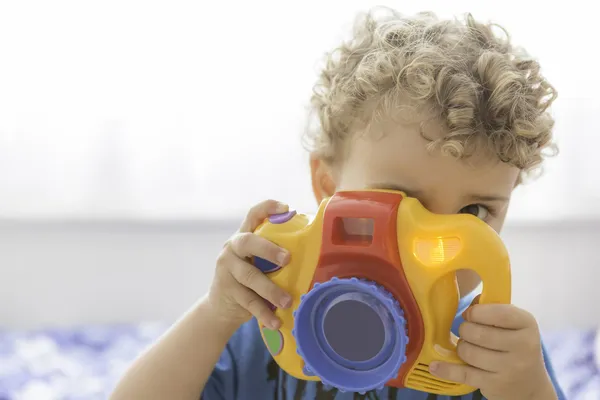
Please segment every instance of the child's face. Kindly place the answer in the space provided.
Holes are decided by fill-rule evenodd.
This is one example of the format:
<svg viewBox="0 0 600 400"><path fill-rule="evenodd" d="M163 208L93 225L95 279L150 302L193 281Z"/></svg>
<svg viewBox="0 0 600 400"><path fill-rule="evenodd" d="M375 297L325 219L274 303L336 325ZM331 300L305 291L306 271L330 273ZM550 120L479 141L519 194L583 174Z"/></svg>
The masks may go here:
<svg viewBox="0 0 600 400"><path fill-rule="evenodd" d="M432 212L441 214L470 213L479 217L499 232L503 224L507 211L511 194L519 175L519 169L499 161L495 155L486 151L476 154L465 160L459 160L443 155L438 151L429 151L426 147L428 141L419 133L419 124L408 126L399 126L397 122L388 121L372 127L370 134L353 136L347 150L347 156L341 165L330 167L318 160L313 160L311 164L314 190L318 200L331 194L336 190L343 190L371 188L400 190L412 197L418 198L424 206ZM441 129L428 122L423 128L423 135L428 138L434 138L442 133Z"/></svg>

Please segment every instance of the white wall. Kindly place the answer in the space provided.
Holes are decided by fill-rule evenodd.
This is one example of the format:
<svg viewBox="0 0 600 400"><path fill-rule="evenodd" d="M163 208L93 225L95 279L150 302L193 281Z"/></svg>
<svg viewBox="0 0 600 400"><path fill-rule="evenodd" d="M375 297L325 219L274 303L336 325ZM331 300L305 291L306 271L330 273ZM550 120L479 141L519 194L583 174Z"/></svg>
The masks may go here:
<svg viewBox="0 0 600 400"><path fill-rule="evenodd" d="M24 327L149 320L173 320L207 289L210 283L215 257L222 243L235 228L234 223L182 223L132 224L99 222L75 224L8 223L0 225L0 327ZM512 254L514 279L514 302L536 314L543 328L600 326L600 312L597 306L600 302L600 262L597 257L600 240L600 224L557 224L506 227L504 236Z"/></svg>
<svg viewBox="0 0 600 400"><path fill-rule="evenodd" d="M299 140L306 123L306 108L325 53L349 37L355 14L385 2L378 0L306 0L294 3L294 18L280 17L281 1L213 1L173 0L168 3L134 0L104 0L100 2L65 0L1 1L0 24L0 40L0 111L0 216L25 219L50 218L200 219L243 215L250 206L268 196L290 203L307 212L316 205L310 189L307 158ZM543 66L543 73L561 93L552 109L557 121L555 133L562 154L547 164L547 174L529 190L520 187L512 201L511 214L520 219L545 220L557 216L600 217L600 174L589 172L597 169L598 127L600 81L584 73L574 73L573 60L557 49L567 48L577 56L577 65L599 65L600 53L588 50L598 45L587 27L596 25L597 14L581 12L583 2L543 3L544 19L531 19L540 10L540 1L518 1L518 13L504 1L458 0L387 1L407 14L430 9L445 18L471 11L477 19L497 22L508 29L517 45L524 45ZM221 15L236 29L224 29ZM558 30L546 21L561 21ZM239 43L234 49L222 43Z"/></svg>

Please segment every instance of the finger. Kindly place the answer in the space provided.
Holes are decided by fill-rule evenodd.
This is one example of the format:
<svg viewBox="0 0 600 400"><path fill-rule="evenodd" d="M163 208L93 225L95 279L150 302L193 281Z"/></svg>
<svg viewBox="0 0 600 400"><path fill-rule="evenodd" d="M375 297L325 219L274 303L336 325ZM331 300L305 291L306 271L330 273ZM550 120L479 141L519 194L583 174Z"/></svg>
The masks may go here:
<svg viewBox="0 0 600 400"><path fill-rule="evenodd" d="M477 304L469 308L464 314L465 320L483 325L493 326L506 329L511 329L515 330L527 328L537 323L532 315L526 311L509 304Z"/></svg>
<svg viewBox="0 0 600 400"><path fill-rule="evenodd" d="M465 341L464 340L460 340L457 346L457 354L464 362L476 368L490 372L498 372L498 366L506 364L507 353L486 349Z"/></svg>
<svg viewBox="0 0 600 400"><path fill-rule="evenodd" d="M263 325L274 330L279 329L281 322L274 314L273 310L269 308L268 304L258 294L247 288L240 285L233 294L233 297L237 303L249 312Z"/></svg>
<svg viewBox="0 0 600 400"><path fill-rule="evenodd" d="M431 363L429 369L432 374L442 379L478 388L482 387L486 380L489 380L494 373L488 372L469 365L447 363L435 361Z"/></svg>
<svg viewBox="0 0 600 400"><path fill-rule="evenodd" d="M290 208L286 205L274 200L266 200L256 205L250 209L240 228L240 232L252 232L267 218L271 215L287 212Z"/></svg>
<svg viewBox="0 0 600 400"><path fill-rule="evenodd" d="M458 332L460 339L475 345L488 349L498 351L508 351L515 348L519 341L519 335L518 331L510 330L466 321L459 326Z"/></svg>
<svg viewBox="0 0 600 400"><path fill-rule="evenodd" d="M280 266L284 266L289 262L290 256L288 251L280 247L268 240L255 234L246 232L239 232L230 241L231 250L240 258L259 257L276 264Z"/></svg>
<svg viewBox="0 0 600 400"><path fill-rule="evenodd" d="M264 274L258 269L242 259L237 259L231 262L230 271L233 277L242 285L250 289L264 299L270 302L274 305L281 308L287 308L291 306L292 300L291 296L273 282Z"/></svg>

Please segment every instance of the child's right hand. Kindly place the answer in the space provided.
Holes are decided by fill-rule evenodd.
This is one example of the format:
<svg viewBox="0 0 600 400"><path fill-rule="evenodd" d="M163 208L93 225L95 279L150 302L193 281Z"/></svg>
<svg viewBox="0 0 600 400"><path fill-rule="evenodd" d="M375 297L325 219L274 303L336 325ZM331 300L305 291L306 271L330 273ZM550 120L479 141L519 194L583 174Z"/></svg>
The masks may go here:
<svg viewBox="0 0 600 400"><path fill-rule="evenodd" d="M267 218L271 215L289 211L287 206L271 199L258 204L249 211L239 230L227 241L217 261L215 274L208 298L212 306L222 321L239 325L247 321L254 315L263 325L273 329L278 329L281 323L265 300L280 308L287 308L291 306L292 300L291 296L275 284L258 269L250 263L250 258L255 255L284 267L289 261L290 257L289 253L268 240L253 233L256 228Z"/></svg>

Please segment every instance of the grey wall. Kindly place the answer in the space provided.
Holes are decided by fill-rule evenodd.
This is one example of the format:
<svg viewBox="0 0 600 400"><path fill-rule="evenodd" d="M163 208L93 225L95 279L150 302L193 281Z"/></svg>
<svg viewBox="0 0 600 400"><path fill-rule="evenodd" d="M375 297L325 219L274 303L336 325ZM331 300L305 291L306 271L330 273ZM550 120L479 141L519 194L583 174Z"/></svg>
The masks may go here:
<svg viewBox="0 0 600 400"><path fill-rule="evenodd" d="M223 242L236 227L234 223L160 223L152 224L89 222L85 223L0 223L0 325L7 327L28 327L150 320L173 320L208 289L212 276L215 258ZM542 326L547 328L600 326L600 261L598 257L600 246L600 224L556 224L508 227L503 234L512 256L514 284L514 303L528 309L537 316Z"/></svg>

